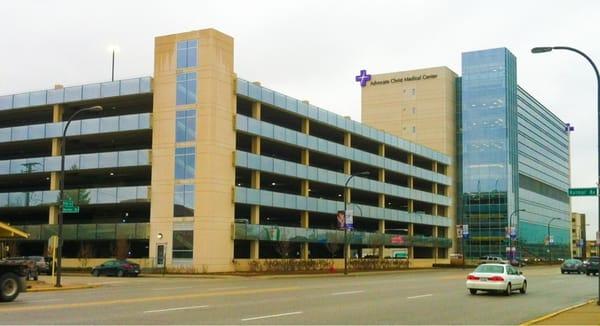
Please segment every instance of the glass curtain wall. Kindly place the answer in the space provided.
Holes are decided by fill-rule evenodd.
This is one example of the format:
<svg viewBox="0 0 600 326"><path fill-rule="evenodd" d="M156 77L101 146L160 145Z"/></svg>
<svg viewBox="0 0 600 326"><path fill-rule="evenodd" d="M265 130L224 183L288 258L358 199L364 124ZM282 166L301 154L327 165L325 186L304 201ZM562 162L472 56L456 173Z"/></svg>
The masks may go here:
<svg viewBox="0 0 600 326"><path fill-rule="evenodd" d="M464 253L467 257L474 258L486 255L492 255L506 257L507 240L505 234L509 215L518 208L518 175L517 170L516 63L516 58L505 48L462 53L461 106L461 120L462 130L461 141L462 163L461 167L462 179L461 189L462 203L462 223L469 226L469 236L464 243Z"/></svg>

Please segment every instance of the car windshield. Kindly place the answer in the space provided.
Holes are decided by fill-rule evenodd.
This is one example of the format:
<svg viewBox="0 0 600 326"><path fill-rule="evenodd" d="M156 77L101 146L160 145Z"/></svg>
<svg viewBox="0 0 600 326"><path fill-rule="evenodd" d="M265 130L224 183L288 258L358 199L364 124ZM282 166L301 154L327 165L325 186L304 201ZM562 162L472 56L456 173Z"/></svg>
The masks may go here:
<svg viewBox="0 0 600 326"><path fill-rule="evenodd" d="M504 268L503 266L493 265L481 265L476 268L475 272L482 273L502 273L504 272Z"/></svg>
<svg viewBox="0 0 600 326"><path fill-rule="evenodd" d="M566 260L565 263L573 264L580 263L580 261L576 259L568 259L570 260Z"/></svg>

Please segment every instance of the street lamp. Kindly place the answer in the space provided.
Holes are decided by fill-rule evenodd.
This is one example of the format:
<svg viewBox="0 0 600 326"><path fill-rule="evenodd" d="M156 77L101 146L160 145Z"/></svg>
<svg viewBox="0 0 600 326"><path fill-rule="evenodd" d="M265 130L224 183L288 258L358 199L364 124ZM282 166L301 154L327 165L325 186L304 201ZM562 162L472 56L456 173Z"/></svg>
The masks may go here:
<svg viewBox="0 0 600 326"><path fill-rule="evenodd" d="M513 227L512 219L513 215L519 212L523 212L527 210L523 209L517 209L519 210L515 210L510 214L509 218L508 231L508 236L509 242L508 240L509 246L509 261L512 261L512 225ZM518 222L517 225L517 232L519 232L518 227Z"/></svg>
<svg viewBox="0 0 600 326"><path fill-rule="evenodd" d="M550 219L547 225L547 233L548 249L549 257L549 261L550 263L552 259L551 250L550 233L550 226L551 222L555 220L559 219L561 218L555 217Z"/></svg>
<svg viewBox="0 0 600 326"><path fill-rule="evenodd" d="M597 116L598 114L597 129L598 135L597 135L598 156L600 156L600 74L596 66L592 60L586 54L581 51L574 48L562 46L555 46L553 47L536 47L531 49L532 53L540 53L549 52L553 50L566 50L574 52L584 57L591 65L595 72L597 80ZM600 158L598 161L597 173L598 181L597 186L600 186ZM598 223L599 233L600 231L600 196L597 197L599 208ZM598 283L598 297L597 304L600 305L600 277Z"/></svg>
<svg viewBox="0 0 600 326"><path fill-rule="evenodd" d="M350 175L347 179L344 186L344 225L344 249L343 247L344 253L344 275L348 275L347 265L348 261L347 238L347 233L348 229L345 222L347 210L348 200L348 184L351 179L356 176L365 176L370 175L370 171L361 171Z"/></svg>
<svg viewBox="0 0 600 326"><path fill-rule="evenodd" d="M65 159L66 137L67 130L74 117L80 113L88 111L93 112L98 112L103 110L103 106L92 106L94 107L83 108L78 110L71 115L64 128L61 140L61 164L59 188L59 196L58 225L58 243L56 273L56 282L55 287L61 287L62 257L63 238L62 234L63 228L63 205L64 199Z"/></svg>

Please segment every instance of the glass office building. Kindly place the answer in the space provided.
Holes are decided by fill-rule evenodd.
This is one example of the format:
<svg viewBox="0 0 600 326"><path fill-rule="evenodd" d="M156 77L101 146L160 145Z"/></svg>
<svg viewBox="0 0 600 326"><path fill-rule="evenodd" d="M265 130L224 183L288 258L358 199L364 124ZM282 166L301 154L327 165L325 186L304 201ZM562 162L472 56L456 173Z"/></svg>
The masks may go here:
<svg viewBox="0 0 600 326"><path fill-rule="evenodd" d="M462 53L462 76L460 80L459 134L459 151L461 167L459 224L468 225L468 235L462 244L465 256L473 258L488 255L508 257L513 256L515 251L521 256L550 257L551 253L558 257L569 257L570 204L567 192L569 185L569 144L565 124L524 90L517 85L516 57L506 48L493 49Z"/></svg>

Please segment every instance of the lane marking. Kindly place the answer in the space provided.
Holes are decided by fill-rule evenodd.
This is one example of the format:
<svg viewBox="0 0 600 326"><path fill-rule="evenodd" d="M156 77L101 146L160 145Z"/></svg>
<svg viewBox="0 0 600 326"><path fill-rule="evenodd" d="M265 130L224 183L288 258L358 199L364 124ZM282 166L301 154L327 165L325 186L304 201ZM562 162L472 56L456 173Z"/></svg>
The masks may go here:
<svg viewBox="0 0 600 326"><path fill-rule="evenodd" d="M261 319L272 318L284 316L295 315L301 314L304 312L300 311L296 311L296 312L283 313L279 314L262 316L246 318L245 319L241 319L241 321L249 321Z"/></svg>
<svg viewBox="0 0 600 326"><path fill-rule="evenodd" d="M180 307L163 309L155 310L151 310L145 311L142 313L148 313L167 312L174 311L185 310L200 309L210 307L207 305L202 305L200 306L196 306Z"/></svg>
<svg viewBox="0 0 600 326"><path fill-rule="evenodd" d="M419 295L415 296L407 297L407 299L413 299L426 297L430 297L433 295L431 294L427 294L423 295Z"/></svg>
<svg viewBox="0 0 600 326"><path fill-rule="evenodd" d="M9 312L47 310L53 310L73 308L95 307L105 305L117 305L137 303L189 299L207 297L234 295L242 295L268 293L303 290L304 288L295 286L297 287L287 287L263 289L242 290L204 293L181 294L177 295L161 296L138 298L123 299L99 301L74 303L54 304L24 307L22 306L0 306L0 313Z"/></svg>
<svg viewBox="0 0 600 326"><path fill-rule="evenodd" d="M49 302L53 302L64 301L64 299L41 299L39 300L32 300L27 302L32 303Z"/></svg>
<svg viewBox="0 0 600 326"><path fill-rule="evenodd" d="M333 296L342 295L356 294L360 293L364 293L366 291L362 290L356 290L358 291L354 291L338 292L330 294Z"/></svg>
<svg viewBox="0 0 600 326"><path fill-rule="evenodd" d="M174 287L158 288L154 288L150 290L156 291L167 290L182 289L186 289L191 288L188 286L183 286L179 287Z"/></svg>
<svg viewBox="0 0 600 326"><path fill-rule="evenodd" d="M209 291L213 291L226 290L241 289L245 289L249 287L245 286L238 286L236 287L226 287L210 288L206 290Z"/></svg>
<svg viewBox="0 0 600 326"><path fill-rule="evenodd" d="M112 284L118 284L127 283L124 281L108 281L104 282L90 282L87 284L95 285L99 284L103 285Z"/></svg>

